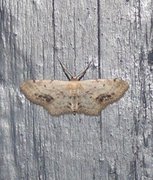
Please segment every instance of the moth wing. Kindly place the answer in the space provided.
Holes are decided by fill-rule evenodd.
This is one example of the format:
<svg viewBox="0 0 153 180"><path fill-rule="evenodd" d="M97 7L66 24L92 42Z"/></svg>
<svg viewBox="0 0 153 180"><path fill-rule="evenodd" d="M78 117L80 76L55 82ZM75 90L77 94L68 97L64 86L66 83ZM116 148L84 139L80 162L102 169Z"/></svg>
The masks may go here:
<svg viewBox="0 0 153 180"><path fill-rule="evenodd" d="M68 108L67 104L69 100L68 99L68 95L66 90L65 89L67 82L68 81L48 80L27 80L29 81L25 81L20 87L21 92L26 96L26 98L35 104L41 105L42 106L46 109L48 110L51 115L58 116L62 114L69 113L71 112L70 108Z"/></svg>
<svg viewBox="0 0 153 180"><path fill-rule="evenodd" d="M82 81L80 82L83 89L83 90L80 96L80 105L79 112L77 113L82 113L88 115L99 115L102 109L103 110L108 105L120 99L124 94L127 90L129 86L127 82L123 80L119 79L99 79L97 80L90 80Z"/></svg>

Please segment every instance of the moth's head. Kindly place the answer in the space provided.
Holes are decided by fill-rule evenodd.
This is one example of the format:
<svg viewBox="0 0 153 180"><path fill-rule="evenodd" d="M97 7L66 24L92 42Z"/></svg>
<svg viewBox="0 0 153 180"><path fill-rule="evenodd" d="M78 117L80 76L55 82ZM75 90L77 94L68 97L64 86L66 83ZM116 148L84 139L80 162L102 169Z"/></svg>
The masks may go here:
<svg viewBox="0 0 153 180"><path fill-rule="evenodd" d="M64 73L70 82L71 81L77 81L81 80L84 76L86 72L89 68L91 64L92 60L88 65L81 73L76 76L72 75L73 74L69 71L67 69L62 63L62 62L58 60L61 66Z"/></svg>
<svg viewBox="0 0 153 180"><path fill-rule="evenodd" d="M67 80L72 81L78 81L80 80L76 77L78 76L74 76L69 79Z"/></svg>

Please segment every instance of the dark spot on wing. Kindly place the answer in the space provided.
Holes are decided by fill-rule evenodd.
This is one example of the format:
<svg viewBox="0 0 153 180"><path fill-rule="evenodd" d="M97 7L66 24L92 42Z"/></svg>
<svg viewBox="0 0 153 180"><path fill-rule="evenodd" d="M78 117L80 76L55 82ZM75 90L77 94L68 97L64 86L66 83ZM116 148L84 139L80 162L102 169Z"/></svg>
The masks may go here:
<svg viewBox="0 0 153 180"><path fill-rule="evenodd" d="M118 78L116 78L115 77L114 82L117 81Z"/></svg>
<svg viewBox="0 0 153 180"><path fill-rule="evenodd" d="M43 86L46 87L46 85Z"/></svg>
<svg viewBox="0 0 153 180"><path fill-rule="evenodd" d="M52 96L45 94L37 96L43 100L47 100L45 101L48 102L55 100L54 99Z"/></svg>
<svg viewBox="0 0 153 180"><path fill-rule="evenodd" d="M99 103L105 102L111 99L111 95L110 94L106 95L108 94L103 94L99 95L96 99Z"/></svg>
<svg viewBox="0 0 153 180"><path fill-rule="evenodd" d="M35 95L37 99L41 99L43 101L50 102L54 100L55 99L51 96L46 94L39 94L35 93L34 95Z"/></svg>

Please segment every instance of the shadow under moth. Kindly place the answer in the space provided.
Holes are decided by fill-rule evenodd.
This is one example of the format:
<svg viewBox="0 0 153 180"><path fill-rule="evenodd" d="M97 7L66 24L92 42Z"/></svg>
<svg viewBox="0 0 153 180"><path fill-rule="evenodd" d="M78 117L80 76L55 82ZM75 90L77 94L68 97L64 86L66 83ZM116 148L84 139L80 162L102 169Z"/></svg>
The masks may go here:
<svg viewBox="0 0 153 180"><path fill-rule="evenodd" d="M85 74L91 63L77 76L73 76L71 72L69 72L63 64L59 61L63 71L69 81L51 80L28 80L23 83L20 87L21 92L26 96L26 98L35 104L42 106L53 116L58 116L64 114L74 114L78 113L92 116L96 116L100 114L103 109L108 105L120 99L128 89L129 86L127 82L121 79L116 78L114 79L106 79L86 80L80 81Z"/></svg>

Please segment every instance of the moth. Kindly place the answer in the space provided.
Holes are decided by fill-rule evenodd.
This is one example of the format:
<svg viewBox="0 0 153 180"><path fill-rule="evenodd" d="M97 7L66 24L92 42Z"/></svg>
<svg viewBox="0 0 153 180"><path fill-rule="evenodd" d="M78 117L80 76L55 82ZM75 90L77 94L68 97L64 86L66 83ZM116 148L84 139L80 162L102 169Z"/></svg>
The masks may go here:
<svg viewBox="0 0 153 180"><path fill-rule="evenodd" d="M35 104L42 106L53 116L59 116L65 114L83 114L91 116L98 116L104 108L105 109L108 105L120 99L128 89L129 86L127 82L121 79L116 78L114 79L106 79L86 80L80 81L84 76L86 72L89 68L91 63L88 64L88 65L79 75L75 76L69 71L66 68L63 64L59 61L63 71L69 81L51 80L28 80L23 83L20 87L21 92L25 95L26 98Z"/></svg>

